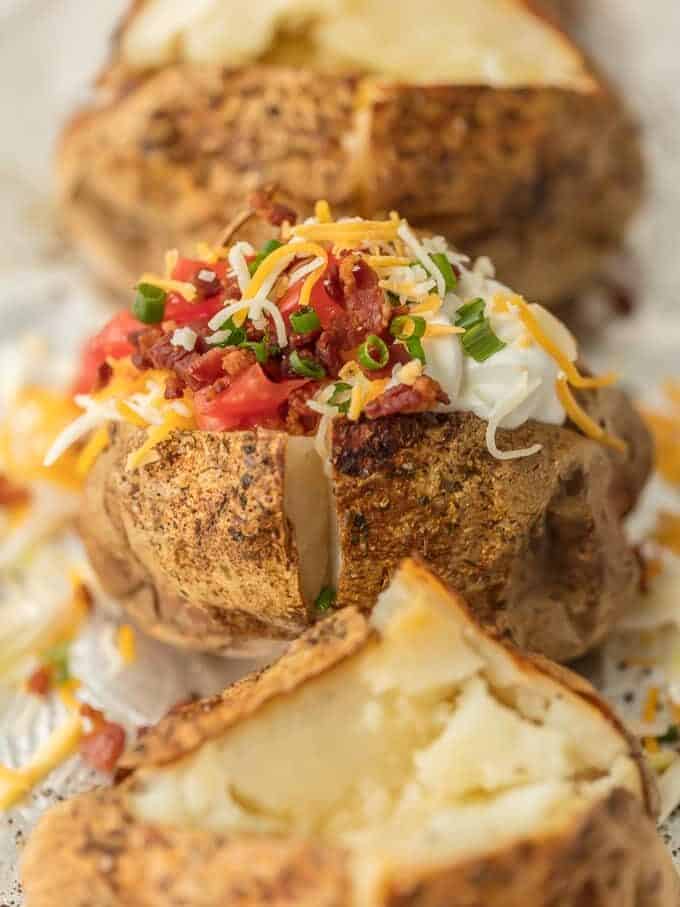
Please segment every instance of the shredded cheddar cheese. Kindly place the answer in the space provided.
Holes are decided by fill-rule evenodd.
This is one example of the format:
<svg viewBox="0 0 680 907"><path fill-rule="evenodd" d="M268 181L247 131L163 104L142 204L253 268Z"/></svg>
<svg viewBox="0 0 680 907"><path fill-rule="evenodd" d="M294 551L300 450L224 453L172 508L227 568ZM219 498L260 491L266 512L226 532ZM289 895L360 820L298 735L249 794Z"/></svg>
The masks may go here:
<svg viewBox="0 0 680 907"><path fill-rule="evenodd" d="M299 307L307 307L310 303L311 294L315 286L322 276L326 267L325 262L323 265L308 275L304 282L300 293L299 302Z"/></svg>
<svg viewBox="0 0 680 907"><path fill-rule="evenodd" d="M577 402L569 389L567 377L559 377L556 382L556 391L558 398L572 422L587 436L616 450L623 454L627 452L628 447L625 441L608 433L594 420L589 416Z"/></svg>
<svg viewBox="0 0 680 907"><path fill-rule="evenodd" d="M126 470L132 471L150 462L153 450L159 444L170 436L175 430L189 430L195 427L193 418L184 416L168 408L163 422L149 429L147 439L141 447L129 454L126 463Z"/></svg>
<svg viewBox="0 0 680 907"><path fill-rule="evenodd" d="M424 336L426 338L433 338L465 333L465 329L453 325L429 323L426 328Z"/></svg>
<svg viewBox="0 0 680 907"><path fill-rule="evenodd" d="M337 242L349 241L353 243L360 241L370 242L374 240L379 241L388 241L396 239L399 222L391 221L353 221L315 224L303 224L292 227L290 231L291 235L310 240Z"/></svg>
<svg viewBox="0 0 680 907"><path fill-rule="evenodd" d="M660 411L642 408L642 415L654 437L655 445L656 466L663 478L672 484L680 486L680 381L668 380L663 387L664 395L670 405L666 410Z"/></svg>
<svg viewBox="0 0 680 907"><path fill-rule="evenodd" d="M377 269L408 266L412 264L412 260L408 257L374 254L365 256L366 263L373 268Z"/></svg>
<svg viewBox="0 0 680 907"><path fill-rule="evenodd" d="M659 751L659 744L655 737L645 737L644 740L644 747L648 754L657 754Z"/></svg>
<svg viewBox="0 0 680 907"><path fill-rule="evenodd" d="M117 637L117 645L118 651L124 664L128 665L134 662L136 657L136 639L134 630L132 626L128 624L123 624L118 628Z"/></svg>
<svg viewBox="0 0 680 907"><path fill-rule="evenodd" d="M176 292L183 296L189 302L193 302L196 297L197 293L196 287L187 282L169 279L155 275L151 273L145 273L140 278L139 283L146 283L168 292Z"/></svg>
<svg viewBox="0 0 680 907"><path fill-rule="evenodd" d="M567 356L547 335L542 329L534 316L525 300L516 295L511 303L518 308L520 318L533 340L545 350L555 361L566 376L569 383L576 388L599 388L609 386L616 382L617 376L611 373L594 378L588 378L581 375Z"/></svg>
<svg viewBox="0 0 680 907"><path fill-rule="evenodd" d="M260 291L264 282L276 269L286 265L291 257L317 257L327 262L328 253L323 247L313 242L303 242L290 245L283 245L269 254L262 262L253 276L244 295L244 300L253 299Z"/></svg>
<svg viewBox="0 0 680 907"><path fill-rule="evenodd" d="M642 720L646 723L652 723L656 718L659 701L659 689L655 686L651 686L648 690L642 712Z"/></svg>
<svg viewBox="0 0 680 907"><path fill-rule="evenodd" d="M102 426L92 435L80 454L76 466L77 475L83 476L87 475L96 460L109 444L109 435L107 426ZM121 406L125 404L118 404Z"/></svg>
<svg viewBox="0 0 680 907"><path fill-rule="evenodd" d="M148 428L148 423L123 400L121 400L116 402L116 407L123 420L139 428Z"/></svg>
<svg viewBox="0 0 680 907"><path fill-rule="evenodd" d="M164 261L165 279L172 280L172 274L179 260L179 253L177 249L174 249L166 251Z"/></svg>
<svg viewBox="0 0 680 907"><path fill-rule="evenodd" d="M324 200L320 200L316 202L315 209L315 215L319 222L325 224L333 221L331 210L328 201Z"/></svg>
<svg viewBox="0 0 680 907"><path fill-rule="evenodd" d="M442 301L440 297L435 294L430 294L423 301L415 305L410 308L410 313L415 315L420 314L435 314L442 306Z"/></svg>
<svg viewBox="0 0 680 907"><path fill-rule="evenodd" d="M43 746L39 748L27 765L20 769L10 769L5 766L0 766L0 809L7 810L24 797L34 785L44 778L55 768L75 752L83 732L82 725L79 715L71 714L64 723L53 732Z"/></svg>
<svg viewBox="0 0 680 907"><path fill-rule="evenodd" d="M662 510L657 515L657 520L654 532L654 538L659 544L680 556L680 514L676 514Z"/></svg>

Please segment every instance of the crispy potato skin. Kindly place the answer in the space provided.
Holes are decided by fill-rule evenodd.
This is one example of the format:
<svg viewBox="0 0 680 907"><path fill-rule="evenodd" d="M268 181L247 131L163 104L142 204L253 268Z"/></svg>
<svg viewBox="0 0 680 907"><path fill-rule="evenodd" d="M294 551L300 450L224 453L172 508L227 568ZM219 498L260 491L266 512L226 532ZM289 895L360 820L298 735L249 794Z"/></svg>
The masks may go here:
<svg viewBox="0 0 680 907"><path fill-rule="evenodd" d="M457 587L483 620L511 638L516 644L562 662L578 657L599 642L634 599L639 567L622 530L621 517L635 500L652 466L649 436L634 411L618 394L602 390L591 402L595 412L629 441L630 452L626 460L569 429L533 423L498 435L499 447L508 449L542 443L542 451L527 460L499 461L488 456L484 441L485 424L470 414L405 416L354 424L345 421L337 424L332 445L342 563L337 599L341 604L366 607L388 583L393 567L413 550L420 551L443 577Z"/></svg>
<svg viewBox="0 0 680 907"><path fill-rule="evenodd" d="M416 550L463 593L483 620L522 646L563 662L578 657L597 644L634 599L639 567L622 531L621 518L635 501L651 469L651 441L641 421L623 394L608 390L583 395L583 404L612 431L630 442L625 458L567 428L529 423L516 431L499 433L501 448L543 444L542 452L526 460L496 461L486 451L484 423L471 414L401 416L360 423L336 422L333 443L333 480L342 566L338 587L338 604L370 609L399 561ZM87 551L102 584L150 634L179 646L220 653L266 655L301 632L316 618L301 602L296 548L283 508L283 461L286 436L275 432L179 433L158 447L159 461L132 473L125 470L126 455L142 443L142 434L134 428L113 427L111 444L88 476L80 523Z"/></svg>
<svg viewBox="0 0 680 907"><path fill-rule="evenodd" d="M135 771L180 759L279 696L284 696L372 644L374 636L366 617L351 607L330 616L301 637L276 665L235 685L213 699L191 704L172 714L145 735L124 764L125 779L117 788L89 793L50 809L29 841L22 867L27 907L175 907L215 907L353 907L348 855L335 845L293 837L258 835L225 835L197 829L153 825L139 821L130 812L127 796L142 781ZM626 737L640 768L641 799L617 789L592 806L589 812L553 834L529 838L496 852L436 869L425 867L393 876L375 907L587 907L677 907L679 900L676 874L653 825L653 783L643 771L637 745L586 681L543 660L511 650L508 654L539 683L547 674L597 708ZM476 619L456 595L455 601L474 625ZM411 565L430 582L437 582L422 567Z"/></svg>
<svg viewBox="0 0 680 907"><path fill-rule="evenodd" d="M152 634L173 644L209 651L227 650L235 643L244 654L271 652L277 641L292 639L308 625L310 619L299 589L297 552L284 511L283 482L286 434L265 431L228 433L188 432L175 435L163 445L161 459L136 472L125 470L127 455L140 446L144 433L129 426L112 426L110 446L98 460L88 479L80 523L87 551L105 589L122 600L132 616Z"/></svg>
<svg viewBox="0 0 680 907"><path fill-rule="evenodd" d="M327 198L337 213L370 215L395 207L418 228L444 233L466 251L491 255L502 279L531 297L550 303L574 293L587 282L605 256L620 244L625 226L641 195L642 168L636 129L609 88L594 84L592 91L578 92L550 86L505 89L485 86L379 84L354 76L259 64L238 68L174 64L149 72L131 71L115 59L92 106L76 116L63 135L58 161L59 191L66 227L108 283L127 292L140 273L172 246L191 254L193 242L217 236L251 190L268 182L278 182L285 199L306 216L317 198ZM244 237L260 241L269 235L262 226L244 232Z"/></svg>

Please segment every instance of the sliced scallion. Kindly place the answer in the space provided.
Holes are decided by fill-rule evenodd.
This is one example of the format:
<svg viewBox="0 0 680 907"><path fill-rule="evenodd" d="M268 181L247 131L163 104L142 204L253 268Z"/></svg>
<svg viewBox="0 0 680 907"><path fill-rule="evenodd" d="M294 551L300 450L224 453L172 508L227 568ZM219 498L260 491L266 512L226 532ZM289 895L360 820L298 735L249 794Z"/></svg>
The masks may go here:
<svg viewBox="0 0 680 907"><path fill-rule="evenodd" d="M505 347L505 343L499 339L492 329L488 317L483 319L467 329L461 337L461 343L466 354L478 362L483 362Z"/></svg>
<svg viewBox="0 0 680 907"><path fill-rule="evenodd" d="M290 319L291 325L295 333L304 334L317 330L321 326L319 318L316 312L313 308L307 306L299 309L291 315Z"/></svg>
<svg viewBox="0 0 680 907"><path fill-rule="evenodd" d="M455 325L467 329L474 325L484 318L485 306L484 300L480 298L476 298L462 305L456 312Z"/></svg>
<svg viewBox="0 0 680 907"><path fill-rule="evenodd" d="M161 322L164 316L166 296L166 292L160 288L148 283L142 283L137 286L136 295L132 306L133 315L140 321L146 324L152 324Z"/></svg>
<svg viewBox="0 0 680 907"><path fill-rule="evenodd" d="M313 359L301 356L296 349L291 354L289 359L290 365L294 372L304 377L308 377L318 379L325 377L326 372L322 365Z"/></svg>
<svg viewBox="0 0 680 907"><path fill-rule="evenodd" d="M317 610L324 612L331 609L336 599L336 590L330 586L324 586L321 590L315 601L315 606Z"/></svg>
<svg viewBox="0 0 680 907"><path fill-rule="evenodd" d="M403 315L393 319L389 328L391 334L398 340L405 341L412 337L420 338L425 334L426 328L426 322L424 318L417 316Z"/></svg>
<svg viewBox="0 0 680 907"><path fill-rule="evenodd" d="M259 341L245 341L239 344L242 348L249 349L253 351L256 357L258 363L263 364L267 362L269 357L269 350L268 345L264 339Z"/></svg>
<svg viewBox="0 0 680 907"><path fill-rule="evenodd" d="M426 362L424 349L420 338L416 337L411 337L405 341L405 346L412 358L419 360L423 365Z"/></svg>
<svg viewBox="0 0 680 907"><path fill-rule="evenodd" d="M430 255L432 260L444 278L446 292L449 292L456 288L457 280L456 275L445 253L435 253Z"/></svg>
<svg viewBox="0 0 680 907"><path fill-rule="evenodd" d="M55 684L59 685L65 683L70 679L69 656L69 646L68 642L61 642L44 651L42 655L42 661L52 669L52 678Z"/></svg>
<svg viewBox="0 0 680 907"><path fill-rule="evenodd" d="M329 405L337 407L340 413L344 414L348 412L349 408L352 389L351 385L344 382L337 382L334 387L333 393L327 401Z"/></svg>
<svg viewBox="0 0 680 907"><path fill-rule="evenodd" d="M357 350L357 358L360 364L365 368L369 370L380 370L386 366L389 360L389 350L387 346L381 338L374 334L369 334Z"/></svg>
<svg viewBox="0 0 680 907"><path fill-rule="evenodd" d="M262 263L272 252L281 247L282 243L273 239L266 242L253 260L248 263L248 269L251 276L254 275Z"/></svg>

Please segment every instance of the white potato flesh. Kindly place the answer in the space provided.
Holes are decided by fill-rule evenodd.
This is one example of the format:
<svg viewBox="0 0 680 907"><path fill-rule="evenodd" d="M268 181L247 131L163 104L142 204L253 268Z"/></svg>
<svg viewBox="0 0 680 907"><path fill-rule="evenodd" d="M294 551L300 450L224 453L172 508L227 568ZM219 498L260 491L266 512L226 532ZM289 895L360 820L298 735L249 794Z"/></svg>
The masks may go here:
<svg viewBox="0 0 680 907"><path fill-rule="evenodd" d="M353 68L404 81L505 85L554 84L585 90L593 88L581 56L559 31L517 0L424 0L418 3L395 3L391 0L202 0L194 5L174 0L148 0L124 34L122 51L132 65L158 65L176 59L234 65L265 59L331 69Z"/></svg>
<svg viewBox="0 0 680 907"><path fill-rule="evenodd" d="M329 572L330 517L329 510L329 484L323 468L323 462L316 451L313 438L301 436L291 436L287 442L284 481L284 512L291 525L298 554L301 590L305 603L309 605L313 603L323 586L328 582Z"/></svg>
<svg viewBox="0 0 680 907"><path fill-rule="evenodd" d="M352 857L356 907L370 907L390 867L442 862L498 848L524 836L550 832L618 785L641 795L641 780L624 736L596 708L547 676L526 668L496 642L483 635L442 587L412 567L403 568L381 598L372 618L377 635L358 654L286 696L278 698L195 753L170 766L141 772L132 807L142 819L165 824L181 824L223 831L274 832L310 836L349 848Z"/></svg>

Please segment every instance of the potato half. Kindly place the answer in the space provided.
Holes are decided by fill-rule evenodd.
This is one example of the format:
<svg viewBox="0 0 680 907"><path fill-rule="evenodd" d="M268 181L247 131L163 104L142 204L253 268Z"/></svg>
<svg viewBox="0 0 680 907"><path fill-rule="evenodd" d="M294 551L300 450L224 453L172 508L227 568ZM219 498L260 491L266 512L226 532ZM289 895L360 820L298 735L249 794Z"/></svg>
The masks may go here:
<svg viewBox="0 0 680 907"><path fill-rule="evenodd" d="M433 0L395 5L391 0L213 0L183 5L174 0L135 2L119 32L113 55L89 107L76 116L65 132L59 153L58 182L65 222L78 245L109 283L127 292L150 262L160 262L165 249L176 247L191 255L193 242L218 235L252 189L274 181L300 214L309 214L316 199L327 197L337 214L368 215L397 208L416 227L442 233L473 254L487 254L496 262L501 279L529 296L547 303L578 291L617 245L641 194L641 161L636 131L617 98L564 35L523 0ZM261 225L250 239L264 239Z"/></svg>
<svg viewBox="0 0 680 907"><path fill-rule="evenodd" d="M150 634L179 646L230 654L263 655L298 635L320 616L313 603L324 585L337 587L339 606L352 605L369 611L400 560L416 550L465 595L480 617L524 647L563 661L577 657L599 642L634 598L639 568L623 532L622 518L635 502L651 468L651 442L643 424L622 392L604 390L583 395L583 405L613 433L629 442L625 457L570 429L531 422L516 430L499 432L499 446L509 448L543 444L541 452L526 460L498 461L489 456L485 442L486 424L470 413L407 415L357 423L340 420L334 428L331 476L327 476L312 440L266 430L220 433L178 432L156 448L156 461L135 471L126 470L127 455L141 445L144 433L132 426L112 425L109 444L87 479L80 523L85 545L101 583Z"/></svg>
<svg viewBox="0 0 680 907"><path fill-rule="evenodd" d="M123 784L85 795L51 809L30 839L22 866L27 907L216 907L398 907L614 907L678 907L678 885L673 866L653 826L654 792L636 745L590 686L567 671L507 648L482 630L463 602L417 563L407 561L382 597L370 620L351 608L333 615L303 636L276 665L209 700L191 705L161 721L125 760Z"/></svg>

